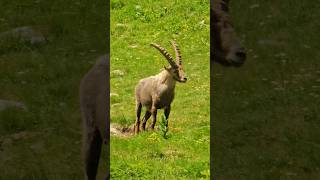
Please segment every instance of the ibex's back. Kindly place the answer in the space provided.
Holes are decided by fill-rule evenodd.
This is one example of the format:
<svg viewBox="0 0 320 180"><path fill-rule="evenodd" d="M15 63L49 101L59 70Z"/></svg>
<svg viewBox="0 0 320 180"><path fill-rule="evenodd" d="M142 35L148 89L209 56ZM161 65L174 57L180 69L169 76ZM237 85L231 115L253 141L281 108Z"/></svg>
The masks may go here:
<svg viewBox="0 0 320 180"><path fill-rule="evenodd" d="M175 80L172 79L167 76L171 76L165 71L162 71L161 73L155 76L148 77L139 81L139 83L136 87L136 100L138 101L149 110L151 110L152 104L152 97L158 97L158 101L154 102L157 109L160 109L170 105L173 100L174 96Z"/></svg>
<svg viewBox="0 0 320 180"><path fill-rule="evenodd" d="M140 128L140 117L142 105L146 107L146 113L143 119L142 129L145 130L145 126L147 121L152 114L153 118L153 122L150 128L154 129L155 124L156 120L157 109L161 109L164 108L166 118L168 119L170 112L170 106L174 98L174 93L175 85L176 81L181 82L186 82L187 79L183 70L182 65L182 60L179 48L175 41L171 41L171 43L174 48L176 55L176 61L174 61L170 54L166 50L160 46L156 44L150 44L154 47L160 51L165 57L171 66L170 68L166 68L157 75L148 77L139 81L138 86L137 84L135 93L136 97L136 112L137 114L135 128L135 132L138 133Z"/></svg>

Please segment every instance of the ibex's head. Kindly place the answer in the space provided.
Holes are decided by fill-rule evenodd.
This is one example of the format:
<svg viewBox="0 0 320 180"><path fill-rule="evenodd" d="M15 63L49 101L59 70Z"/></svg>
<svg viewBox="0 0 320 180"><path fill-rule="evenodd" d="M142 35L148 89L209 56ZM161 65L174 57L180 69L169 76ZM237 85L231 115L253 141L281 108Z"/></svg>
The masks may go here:
<svg viewBox="0 0 320 180"><path fill-rule="evenodd" d="M162 53L169 63L171 67L169 68L165 67L166 70L172 75L175 80L179 82L183 82L183 83L187 81L187 77L183 69L182 64L182 59L179 47L175 41L170 41L174 49L176 56L176 61L174 61L172 57L164 48L157 44L153 43L150 45L152 46L159 50Z"/></svg>
<svg viewBox="0 0 320 180"><path fill-rule="evenodd" d="M211 15L214 17L211 17L212 31L213 41L214 45L213 46L214 60L224 65L239 66L243 64L246 58L246 53L244 48L242 47L233 27L230 17L228 14L228 0L221 1L217 1L211 2Z"/></svg>

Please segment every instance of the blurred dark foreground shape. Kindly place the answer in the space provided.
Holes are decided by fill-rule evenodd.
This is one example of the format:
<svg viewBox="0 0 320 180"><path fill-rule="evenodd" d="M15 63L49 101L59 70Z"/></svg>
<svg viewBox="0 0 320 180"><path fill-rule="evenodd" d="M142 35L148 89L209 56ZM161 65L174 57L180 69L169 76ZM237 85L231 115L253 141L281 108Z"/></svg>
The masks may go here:
<svg viewBox="0 0 320 180"><path fill-rule="evenodd" d="M82 115L83 123L83 146L84 174L86 180L95 180L96 178L99 161L103 142L108 146L109 132L110 132L108 124L109 122L109 95L108 86L109 74L108 70L109 66L109 55L105 55L100 57L97 62L87 74L83 77L80 87L80 103ZM107 178L109 180L109 171L108 171ZM107 153L109 148L107 146Z"/></svg>
<svg viewBox="0 0 320 180"><path fill-rule="evenodd" d="M211 38L213 38L213 45L211 45L210 50L213 55L211 57L211 61L214 61L226 66L236 66L236 67L240 66L245 62L246 56L246 52L244 48L241 44L239 40L233 27L231 19L228 13L229 0L211 0L211 6L210 10L211 16L210 20L211 28Z"/></svg>

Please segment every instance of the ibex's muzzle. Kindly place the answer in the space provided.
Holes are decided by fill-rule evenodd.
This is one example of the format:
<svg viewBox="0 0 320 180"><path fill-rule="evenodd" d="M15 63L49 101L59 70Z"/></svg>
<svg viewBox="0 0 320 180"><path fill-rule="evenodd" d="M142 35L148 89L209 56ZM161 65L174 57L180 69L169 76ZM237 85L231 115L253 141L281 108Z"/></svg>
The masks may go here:
<svg viewBox="0 0 320 180"><path fill-rule="evenodd" d="M184 77L180 79L180 82L185 83L187 81L187 77Z"/></svg>
<svg viewBox="0 0 320 180"><path fill-rule="evenodd" d="M233 65L238 66L242 65L244 63L246 59L246 52L244 48L242 47L238 47L233 49L227 54L226 59L229 63Z"/></svg>
<svg viewBox="0 0 320 180"><path fill-rule="evenodd" d="M212 25L211 32L212 37L213 35L213 43L214 45L211 50L213 50L213 60L223 65L228 66L241 66L245 62L246 58L246 53L239 40L233 26L229 15L228 14L228 7L229 1L225 0L211 0L211 17L210 21Z"/></svg>

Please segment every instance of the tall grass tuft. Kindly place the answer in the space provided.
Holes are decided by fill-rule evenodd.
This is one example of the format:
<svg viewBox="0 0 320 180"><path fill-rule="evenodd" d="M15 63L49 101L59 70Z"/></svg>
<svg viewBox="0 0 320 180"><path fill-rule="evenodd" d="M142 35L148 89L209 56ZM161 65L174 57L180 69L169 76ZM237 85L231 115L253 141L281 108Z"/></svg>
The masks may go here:
<svg viewBox="0 0 320 180"><path fill-rule="evenodd" d="M166 115L162 115L161 118L161 120L159 124L160 129L160 133L163 138L166 139L169 137L167 136L168 130L168 119L164 116Z"/></svg>

